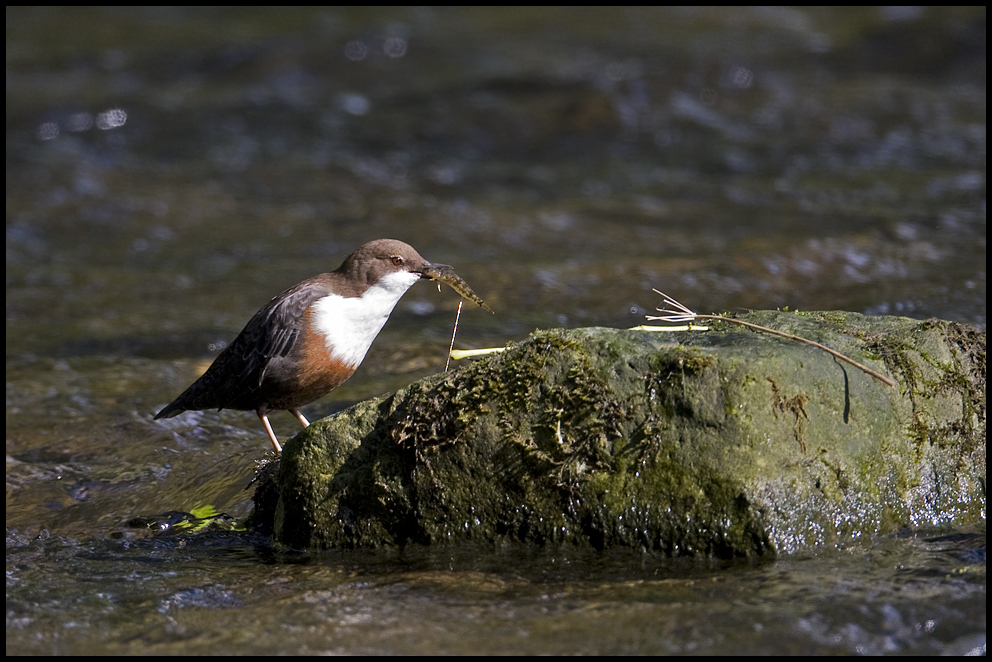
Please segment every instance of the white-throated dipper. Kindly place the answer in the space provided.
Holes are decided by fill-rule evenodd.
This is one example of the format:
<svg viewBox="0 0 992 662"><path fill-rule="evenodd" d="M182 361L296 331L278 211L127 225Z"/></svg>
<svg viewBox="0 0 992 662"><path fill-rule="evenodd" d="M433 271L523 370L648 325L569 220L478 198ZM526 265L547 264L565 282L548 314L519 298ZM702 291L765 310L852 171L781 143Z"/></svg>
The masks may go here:
<svg viewBox="0 0 992 662"><path fill-rule="evenodd" d="M221 352L205 373L172 402L156 414L155 419L174 416L186 410L225 409L256 411L277 453L282 449L267 417L271 410L290 410L305 428L310 424L298 408L315 401L346 381L356 370L402 295L420 278L442 281L466 298L493 312L448 265L429 263L410 246L398 240L382 239L364 244L345 259L337 270L312 277L278 294L252 317L234 341Z"/></svg>

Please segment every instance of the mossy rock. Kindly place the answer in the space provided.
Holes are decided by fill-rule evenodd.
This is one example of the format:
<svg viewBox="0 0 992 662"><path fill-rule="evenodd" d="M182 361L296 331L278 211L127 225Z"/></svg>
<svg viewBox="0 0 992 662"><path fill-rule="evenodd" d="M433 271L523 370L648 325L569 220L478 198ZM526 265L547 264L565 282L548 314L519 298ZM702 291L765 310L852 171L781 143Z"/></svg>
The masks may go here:
<svg viewBox="0 0 992 662"><path fill-rule="evenodd" d="M659 332L597 328L540 331L500 353L414 383L390 397L366 401L304 430L286 445L278 472L257 497L255 524L271 529L275 540L293 547L369 547L473 541L644 548L668 554L755 557L822 544L836 544L925 524L967 524L985 519L985 333L955 323L835 312L801 314L761 310L740 318L815 340L894 379L895 388L818 349L722 321L713 322L709 331Z"/></svg>

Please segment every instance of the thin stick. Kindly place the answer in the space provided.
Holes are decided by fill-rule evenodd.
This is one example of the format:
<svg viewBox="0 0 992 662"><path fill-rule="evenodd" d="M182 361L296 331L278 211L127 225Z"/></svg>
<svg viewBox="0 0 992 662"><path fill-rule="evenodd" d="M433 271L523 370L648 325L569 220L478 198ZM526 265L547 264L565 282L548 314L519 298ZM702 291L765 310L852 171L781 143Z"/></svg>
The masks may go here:
<svg viewBox="0 0 992 662"><path fill-rule="evenodd" d="M456 318L454 323L452 333L451 342L449 346L449 352L446 360L445 369L445 373L449 366L451 358L457 328L460 315L462 308L462 302L460 299L458 306L456 314Z"/></svg>
<svg viewBox="0 0 992 662"><path fill-rule="evenodd" d="M635 331L662 332L706 331L710 330L708 326L688 324L687 325L669 326L640 325L638 326L632 327L628 330Z"/></svg>
<svg viewBox="0 0 992 662"><path fill-rule="evenodd" d="M487 348L471 350L449 350L449 357L455 360L498 353L505 351L506 347L497 347L493 348Z"/></svg>
<svg viewBox="0 0 992 662"><path fill-rule="evenodd" d="M665 305L674 307L674 309L665 307L656 309L664 315L658 316L646 316L646 319L672 323L691 322L697 319L710 319L731 322L782 337L808 344L823 350L835 357L848 363L891 386L896 386L895 382L873 370L834 350L814 341L741 320L722 316L695 313L679 302L655 288L655 292L663 297Z"/></svg>

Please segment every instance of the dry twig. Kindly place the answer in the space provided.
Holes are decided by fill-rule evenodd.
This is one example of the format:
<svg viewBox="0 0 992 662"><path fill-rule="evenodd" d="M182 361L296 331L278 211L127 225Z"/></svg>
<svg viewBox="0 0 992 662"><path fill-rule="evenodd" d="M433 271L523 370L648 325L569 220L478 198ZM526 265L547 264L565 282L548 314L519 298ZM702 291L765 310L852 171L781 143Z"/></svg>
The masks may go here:
<svg viewBox="0 0 992 662"><path fill-rule="evenodd" d="M679 323L692 322L699 319L708 319L726 321L746 326L761 331L811 345L829 353L833 356L848 363L891 386L896 386L894 381L840 353L814 341L804 338L741 320L717 315L699 314L694 312L676 300L654 288L655 292L663 297L665 307L656 309L663 315L655 316L645 316L648 320L672 323Z"/></svg>
<svg viewBox="0 0 992 662"><path fill-rule="evenodd" d="M462 301L459 301L452 332L451 342L449 346L449 351L444 370L447 371L452 357L454 343L459 319L462 308Z"/></svg>

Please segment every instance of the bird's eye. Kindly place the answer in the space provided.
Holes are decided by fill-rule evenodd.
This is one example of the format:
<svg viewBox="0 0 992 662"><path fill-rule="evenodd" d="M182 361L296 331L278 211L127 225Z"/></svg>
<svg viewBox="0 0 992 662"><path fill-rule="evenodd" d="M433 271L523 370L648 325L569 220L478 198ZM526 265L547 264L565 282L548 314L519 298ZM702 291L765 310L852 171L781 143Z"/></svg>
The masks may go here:
<svg viewBox="0 0 992 662"><path fill-rule="evenodd" d="M404 263L404 259L403 257L398 255L395 255L390 258L393 265L398 266L402 265Z"/></svg>

